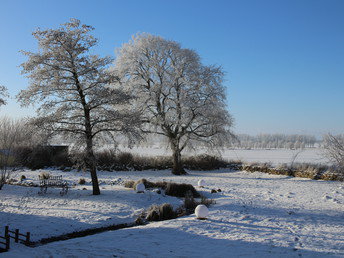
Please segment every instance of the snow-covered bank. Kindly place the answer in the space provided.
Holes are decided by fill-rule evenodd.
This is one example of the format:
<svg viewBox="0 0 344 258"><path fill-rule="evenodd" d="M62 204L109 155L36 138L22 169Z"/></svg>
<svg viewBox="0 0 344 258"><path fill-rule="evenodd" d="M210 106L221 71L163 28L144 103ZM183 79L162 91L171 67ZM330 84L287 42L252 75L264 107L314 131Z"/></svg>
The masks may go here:
<svg viewBox="0 0 344 258"><path fill-rule="evenodd" d="M210 208L209 220L197 221L193 215L174 220L152 223L147 226L130 228L81 238L58 242L34 248L16 246L9 252L1 255L5 257L64 257L68 256L77 257L117 257L235 257L240 256L263 257L296 257L300 255L308 257L344 256L344 184L340 182L319 181L258 173L234 172L221 170L213 172L192 172L185 176L172 176L169 171L116 172L100 172L99 177L103 182L102 196L90 196L90 190L80 190L74 189L64 197L60 197L56 189L43 196L37 195L38 189L15 186L7 186L0 192L2 201L0 219L3 225L9 224L32 232L37 239L57 231L70 230L108 223L108 221L130 221L139 211L153 203L171 202L176 205L181 204L180 200L151 193L137 194L118 185L109 184L118 178L135 180L143 178L153 181L161 180L190 183L196 186L198 179L203 178L208 186L201 191L208 197L214 198L217 203ZM81 177L88 177L75 172L61 173L71 182L75 182ZM25 171L25 176L33 178L38 173ZM220 193L210 194L211 188L222 189Z"/></svg>
<svg viewBox="0 0 344 258"><path fill-rule="evenodd" d="M60 189L49 188L47 194L43 195L38 195L39 187L27 187L6 185L0 193L1 197L0 210L0 218L1 224L8 225L12 228L19 228L22 232L31 231L32 242L52 236L57 236L75 231L96 227L126 223L132 223L141 212L153 203L161 204L167 202L177 206L181 205L182 201L176 198L162 195L151 192L144 194L136 194L134 191L113 183L111 179L115 174L109 174L103 177L100 172L100 184L102 195L93 197L92 193L90 179L87 179L87 185L78 185L70 189L67 195L59 196ZM80 177L89 177L80 173L69 173L54 171L48 171L54 175L62 174L70 185L77 182ZM35 181L39 172L26 171L19 174L24 174L28 179L27 181ZM116 176L112 179L118 179Z"/></svg>

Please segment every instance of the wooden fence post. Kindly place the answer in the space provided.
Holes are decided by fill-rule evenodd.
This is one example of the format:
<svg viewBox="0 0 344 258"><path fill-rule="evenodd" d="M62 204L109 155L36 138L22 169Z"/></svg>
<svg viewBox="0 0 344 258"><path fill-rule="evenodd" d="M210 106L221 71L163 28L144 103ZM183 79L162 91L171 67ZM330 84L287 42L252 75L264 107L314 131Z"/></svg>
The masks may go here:
<svg viewBox="0 0 344 258"><path fill-rule="evenodd" d="M5 236L6 238L9 234L9 226L5 226Z"/></svg>
<svg viewBox="0 0 344 258"><path fill-rule="evenodd" d="M19 229L15 229L15 242L18 243L19 241Z"/></svg>
<svg viewBox="0 0 344 258"><path fill-rule="evenodd" d="M5 235L6 241L6 250L9 250L10 248L10 239L9 235Z"/></svg>
<svg viewBox="0 0 344 258"><path fill-rule="evenodd" d="M25 244L28 245L30 244L30 232L27 232L26 237L26 239Z"/></svg>

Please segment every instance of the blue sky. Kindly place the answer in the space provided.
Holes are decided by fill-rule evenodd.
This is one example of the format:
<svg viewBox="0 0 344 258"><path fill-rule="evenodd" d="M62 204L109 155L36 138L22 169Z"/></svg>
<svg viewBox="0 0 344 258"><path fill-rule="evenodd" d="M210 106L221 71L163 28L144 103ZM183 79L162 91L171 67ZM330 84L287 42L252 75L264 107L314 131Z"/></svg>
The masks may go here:
<svg viewBox="0 0 344 258"><path fill-rule="evenodd" d="M78 18L84 23L95 27L94 35L100 39L99 45L94 51L102 55L115 56L114 50L129 40L132 35L138 32L147 32L180 42L183 47L197 50L205 64L220 64L226 72L229 111L235 118L235 132L240 133L297 133L321 135L328 132L344 133L344 114L344 0L290 0L252 1L244 0L230 1L172 0L118 1L112 0L84 1L48 1L30 1L0 0L0 83L8 87L12 96L27 87L27 79L21 75L19 65L26 60L19 50L37 51L37 44L31 33L37 28L54 28L72 18ZM17 117L35 114L33 109L21 110L14 100L0 110L1 114Z"/></svg>

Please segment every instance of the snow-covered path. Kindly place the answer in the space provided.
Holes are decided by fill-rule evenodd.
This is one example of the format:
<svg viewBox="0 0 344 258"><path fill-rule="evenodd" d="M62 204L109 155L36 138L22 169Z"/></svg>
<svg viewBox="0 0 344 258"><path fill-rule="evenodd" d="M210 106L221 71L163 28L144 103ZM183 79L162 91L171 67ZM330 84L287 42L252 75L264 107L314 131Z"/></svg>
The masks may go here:
<svg viewBox="0 0 344 258"><path fill-rule="evenodd" d="M168 171L123 172L100 173L100 179L106 181L120 177L124 180L146 178L152 181L163 180L189 183L196 185L199 178L204 178L208 186L202 190L204 195L217 201L210 209L209 219L204 221L196 220L193 215L169 221L164 221L138 227L103 233L91 236L53 243L35 248L29 248L18 246L2 256L7 257L93 257L97 256L110 257L234 257L242 256L261 257L320 257L329 256L344 257L344 184L340 182L329 182L256 173L221 171L212 172L192 172L188 175L180 177L170 175ZM100 216L109 216L115 221L121 217L125 220L134 218L130 212L126 213L122 210L138 211L150 202L159 202L159 198L151 193L139 195L120 187L104 184L105 189L100 197L87 196L83 206L80 196L73 204L72 199L65 204L72 203L82 214L89 210L100 213L98 223L108 223ZM76 217L66 209L63 213L44 215L37 219L37 213L30 218L32 230L47 234L41 226L43 220L51 228L63 228L64 219L74 229L84 225L89 226L94 225L87 215ZM2 203L0 214L0 222L9 223L21 212L10 207L18 197L12 189L1 191L7 203ZM29 212L37 198L36 194L27 200L25 213ZM77 173L69 173L65 176L71 181L76 180L80 177ZM67 198L71 199L79 190L73 189ZM45 206L49 200L54 200L54 192L46 198ZM223 190L215 194L209 194L212 188ZM176 206L179 202L174 198L168 197ZM11 208L11 218L5 212ZM110 199L114 202L113 206L109 206ZM124 209L120 209L124 204L129 205ZM25 171L30 177L34 173ZM100 198L94 204L92 199ZM60 216L60 221L54 219Z"/></svg>

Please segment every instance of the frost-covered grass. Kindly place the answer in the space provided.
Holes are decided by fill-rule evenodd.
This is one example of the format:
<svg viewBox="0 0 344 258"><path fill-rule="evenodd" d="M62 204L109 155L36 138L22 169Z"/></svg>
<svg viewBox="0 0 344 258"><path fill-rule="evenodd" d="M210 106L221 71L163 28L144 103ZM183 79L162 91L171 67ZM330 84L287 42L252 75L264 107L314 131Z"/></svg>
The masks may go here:
<svg viewBox="0 0 344 258"><path fill-rule="evenodd" d="M176 207L183 203L179 199L150 192L139 194L120 185L110 185L114 182L145 178L150 181L169 181L192 184L208 198L214 198L216 202L210 209L209 219L201 222L192 215L173 220L158 222L143 226L108 232L86 237L57 242L34 248L15 245L4 257L67 257L93 257L97 256L110 257L142 257L146 256L159 257L235 257L240 256L263 257L296 257L300 255L308 257L344 256L344 216L344 182L315 181L308 179L258 173L236 172L224 170L210 172L191 171L186 176L174 176L166 171L99 172L102 194L98 196L92 196L89 175L76 172L68 172L52 171L53 174L61 174L71 183L77 183L81 177L86 179L86 185L78 185L65 196L61 197L58 190L49 190L46 195L37 195L38 188L34 188L6 185L1 192L0 219L2 226L8 225L32 232L34 240L53 235L99 226L133 221L140 212L153 204L171 203ZM37 177L39 171L21 171L16 176L25 175L29 180ZM201 177L206 181L206 187L202 189L197 187L197 182ZM209 191L221 188L221 192L213 194Z"/></svg>

